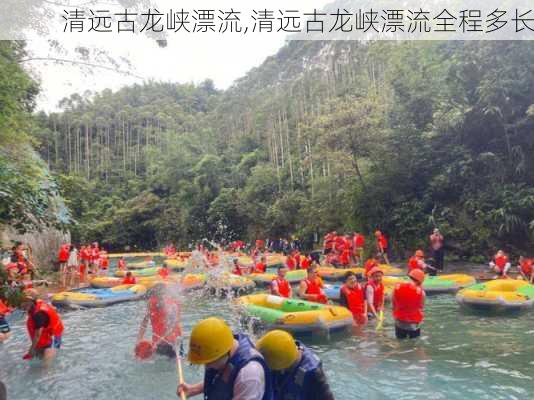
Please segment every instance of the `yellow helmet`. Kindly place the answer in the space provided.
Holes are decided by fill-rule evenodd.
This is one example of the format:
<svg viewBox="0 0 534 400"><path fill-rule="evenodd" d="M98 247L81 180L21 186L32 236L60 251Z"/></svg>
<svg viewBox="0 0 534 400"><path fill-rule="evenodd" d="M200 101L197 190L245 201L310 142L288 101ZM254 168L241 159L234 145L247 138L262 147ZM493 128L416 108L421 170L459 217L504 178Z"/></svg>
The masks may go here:
<svg viewBox="0 0 534 400"><path fill-rule="evenodd" d="M257 348L263 355L269 367L273 370L283 370L292 366L299 359L299 351L293 337L287 332L280 330L273 330L264 335L256 344Z"/></svg>
<svg viewBox="0 0 534 400"><path fill-rule="evenodd" d="M234 341L232 330L222 319L211 317L201 321L193 328L190 339L188 359L192 364L208 364L220 358L229 352L232 348Z"/></svg>

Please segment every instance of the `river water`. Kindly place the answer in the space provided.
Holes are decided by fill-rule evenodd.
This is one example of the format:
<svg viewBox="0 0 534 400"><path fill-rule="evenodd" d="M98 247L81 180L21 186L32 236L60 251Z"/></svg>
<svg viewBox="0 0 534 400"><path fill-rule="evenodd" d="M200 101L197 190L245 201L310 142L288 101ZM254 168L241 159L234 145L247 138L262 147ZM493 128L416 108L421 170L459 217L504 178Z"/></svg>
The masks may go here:
<svg viewBox="0 0 534 400"><path fill-rule="evenodd" d="M394 338L390 313L382 331L377 334L372 328L335 334L329 337L303 337L303 341L312 347L321 358L336 399L342 400L357 399L471 399L534 399L534 312L510 316L494 316L470 313L460 310L452 295L441 295L428 298L422 339L400 342ZM24 327L24 319L21 312L10 317L13 333L12 339L0 346L0 379L8 386L8 399L25 400L36 399L43 400L174 399L177 381L175 362L158 357L148 362L136 362L133 354L138 328L146 309L145 302L122 303L108 308L69 311L62 313L66 329L63 339L63 346L55 363L47 370L43 370L38 361L26 362L21 359L29 344ZM197 320L213 315L225 318L236 328L240 326L235 307L227 300L207 298L194 291L183 297L183 321L186 338ZM184 365L186 380L192 382L200 380L203 372L201 368Z"/></svg>

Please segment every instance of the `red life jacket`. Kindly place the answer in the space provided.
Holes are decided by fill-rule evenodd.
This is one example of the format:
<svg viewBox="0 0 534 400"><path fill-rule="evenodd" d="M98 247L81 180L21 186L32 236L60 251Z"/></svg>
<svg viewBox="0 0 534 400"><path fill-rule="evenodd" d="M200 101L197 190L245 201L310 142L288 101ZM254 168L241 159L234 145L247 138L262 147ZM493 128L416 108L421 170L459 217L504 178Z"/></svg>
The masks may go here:
<svg viewBox="0 0 534 400"><path fill-rule="evenodd" d="M508 262L508 258L505 254L504 256L499 256L495 257L495 264L499 269L502 272L504 272L504 269L506 265Z"/></svg>
<svg viewBox="0 0 534 400"><path fill-rule="evenodd" d="M346 285L342 285L341 291L344 295L347 300L347 304L348 308L352 313L355 318L359 318L364 314L365 308L365 295L364 288L358 283L354 288L350 288Z"/></svg>
<svg viewBox="0 0 534 400"><path fill-rule="evenodd" d="M156 296L152 296L149 300L149 307L153 338L152 339L154 344L164 341L172 345L176 342L176 338L181 335L181 329L180 322L178 319L178 314L180 307L178 302L174 299L170 298L166 298L162 300Z"/></svg>
<svg viewBox="0 0 534 400"><path fill-rule="evenodd" d="M307 286L306 294L317 295L319 295L319 298L315 301L323 304L327 303L327 298L322 291L321 286L317 279L313 281L308 280L310 279L305 279L305 282Z"/></svg>
<svg viewBox="0 0 534 400"><path fill-rule="evenodd" d="M64 263L68 261L69 255L69 251L65 244L60 248L58 256L58 260L60 263Z"/></svg>
<svg viewBox="0 0 534 400"><path fill-rule="evenodd" d="M397 320L409 323L421 323L424 318L424 313L423 309L424 305L424 292L422 288L410 282L397 284L393 293L393 317Z"/></svg>
<svg viewBox="0 0 534 400"><path fill-rule="evenodd" d="M524 259L521 263L521 265L520 265L522 273L528 277L532 274L533 264L534 264L534 260L530 259Z"/></svg>
<svg viewBox="0 0 534 400"><path fill-rule="evenodd" d="M158 275L163 278L167 278L169 275L169 270L165 268L161 268L158 272Z"/></svg>
<svg viewBox="0 0 534 400"><path fill-rule="evenodd" d="M368 259L365 264L365 274L367 275L371 269L378 266L378 264L375 259L371 258L372 259Z"/></svg>
<svg viewBox="0 0 534 400"><path fill-rule="evenodd" d="M277 277L272 281L277 283L279 295L282 297L289 298L290 292L290 286L287 280ZM271 288L271 293L274 294L274 291L272 285Z"/></svg>
<svg viewBox="0 0 534 400"><path fill-rule="evenodd" d="M297 254L294 255L295 265L296 263L296 268L300 268L302 257L301 259L301 255L297 253Z"/></svg>
<svg viewBox="0 0 534 400"><path fill-rule="evenodd" d="M103 269L107 269L109 265L109 259L107 258L100 258L99 262L99 266Z"/></svg>
<svg viewBox="0 0 534 400"><path fill-rule="evenodd" d="M288 256L286 262L286 264L289 270L294 270L296 265L295 263L295 259L291 256Z"/></svg>
<svg viewBox="0 0 534 400"><path fill-rule="evenodd" d="M138 282L134 276L129 276L131 277L125 277L122 282L122 284L126 285L135 284Z"/></svg>
<svg viewBox="0 0 534 400"><path fill-rule="evenodd" d="M384 287L383 283L378 284L374 281L373 280L369 280L366 286L372 286L374 295L373 300L373 305L376 311L382 308L384 303Z"/></svg>
<svg viewBox="0 0 534 400"><path fill-rule="evenodd" d="M310 259L307 257L303 257L301 263L301 269L308 269L311 263Z"/></svg>
<svg viewBox="0 0 534 400"><path fill-rule="evenodd" d="M63 324L59 315L54 307L46 303L41 300L37 300L33 308L28 313L27 324L26 324L28 333L32 341L35 336L36 330L33 318L34 315L39 312L45 312L49 318L48 326L42 329L41 335L36 345L36 348L44 348L48 347L52 344L54 337L61 336L63 332L64 328Z"/></svg>
<svg viewBox="0 0 534 400"><path fill-rule="evenodd" d="M239 266L235 266L232 272L232 274L241 276L242 274L241 268Z"/></svg>
<svg viewBox="0 0 534 400"><path fill-rule="evenodd" d="M0 316L5 316L11 312L11 310L0 298Z"/></svg>
<svg viewBox="0 0 534 400"><path fill-rule="evenodd" d="M384 251L386 250L388 246L388 242L386 237L383 234L378 237L377 242L378 246L382 248Z"/></svg>
<svg viewBox="0 0 534 400"><path fill-rule="evenodd" d="M256 264L255 268L255 272L260 273L265 273L266 269L266 265L264 263L260 262Z"/></svg>
<svg viewBox="0 0 534 400"><path fill-rule="evenodd" d="M335 245L336 251L340 252L344 250L346 245L345 238L341 236L337 236L335 239Z"/></svg>
<svg viewBox="0 0 534 400"><path fill-rule="evenodd" d="M350 253L348 249L345 249L341 254L339 258L340 263L345 266L348 266L350 263Z"/></svg>
<svg viewBox="0 0 534 400"><path fill-rule="evenodd" d="M414 256L413 256L409 259L408 264L408 271L411 271L415 269L419 269L423 270L423 268L422 268L418 258Z"/></svg>
<svg viewBox="0 0 534 400"><path fill-rule="evenodd" d="M80 252L80 256L82 260L90 260L91 256L90 255L90 250L86 248L82 248Z"/></svg>
<svg viewBox="0 0 534 400"><path fill-rule="evenodd" d="M360 234L356 234L353 239L353 244L355 248L363 248L365 244L365 238L364 236Z"/></svg>
<svg viewBox="0 0 534 400"><path fill-rule="evenodd" d="M91 261L96 262L99 258L100 254L100 250L97 248L92 248L90 252L90 257Z"/></svg>

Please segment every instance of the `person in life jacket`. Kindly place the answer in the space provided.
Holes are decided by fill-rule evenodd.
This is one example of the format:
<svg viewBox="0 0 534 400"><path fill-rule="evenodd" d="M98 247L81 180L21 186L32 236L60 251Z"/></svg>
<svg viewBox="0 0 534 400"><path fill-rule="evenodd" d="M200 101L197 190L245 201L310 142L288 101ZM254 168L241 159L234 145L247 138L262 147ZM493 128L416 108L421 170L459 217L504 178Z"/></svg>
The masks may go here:
<svg viewBox="0 0 534 400"><path fill-rule="evenodd" d="M109 259L107 255L107 252L102 250L100 253L99 262L99 270L105 273L107 272L109 265Z"/></svg>
<svg viewBox="0 0 534 400"><path fill-rule="evenodd" d="M374 257L373 257L371 258L370 258L366 261L364 266L365 270L365 275L368 276L369 276L369 272L374 268L379 266L378 260Z"/></svg>
<svg viewBox="0 0 534 400"><path fill-rule="evenodd" d="M169 277L170 273L170 271L166 263L163 263L162 267L159 269L158 274L161 278L166 279Z"/></svg>
<svg viewBox="0 0 534 400"><path fill-rule="evenodd" d="M117 269L123 271L127 269L126 261L125 261L124 257L120 257L117 263Z"/></svg>
<svg viewBox="0 0 534 400"><path fill-rule="evenodd" d="M438 228L435 228L429 238L430 240L430 247L432 251L432 258L434 259L435 267L441 272L444 268L444 238Z"/></svg>
<svg viewBox="0 0 534 400"><path fill-rule="evenodd" d="M376 248L379 254L381 258L382 256L384 260L387 265L389 265L390 264L387 253L388 251L388 241L385 235L379 230L377 230L376 232L375 230Z"/></svg>
<svg viewBox="0 0 534 400"><path fill-rule="evenodd" d="M363 325L367 323L367 305L365 295L365 287L360 282L364 279L361 275L357 278L356 274L350 271L345 274L345 284L340 289L340 297L339 301L341 305L349 309L353 315L354 323L358 325Z"/></svg>
<svg viewBox="0 0 534 400"><path fill-rule="evenodd" d="M528 282L532 284L534 284L534 261L533 259L520 256L519 259L519 265L518 267L521 277Z"/></svg>
<svg viewBox="0 0 534 400"><path fill-rule="evenodd" d="M89 250L90 257L89 261L89 265L90 273L96 274L98 271L98 263L100 255L100 251L99 246L97 242L93 242Z"/></svg>
<svg viewBox="0 0 534 400"><path fill-rule="evenodd" d="M305 255L301 258L300 268L306 270L310 267L311 263L311 260L309 256Z"/></svg>
<svg viewBox="0 0 534 400"><path fill-rule="evenodd" d="M122 282L123 285L133 285L137 283L137 280L135 276L133 276L132 272L128 271L125 276Z"/></svg>
<svg viewBox="0 0 534 400"><path fill-rule="evenodd" d="M295 262L295 269L301 269L301 266L302 258L301 254L299 250L295 250L293 253L293 258Z"/></svg>
<svg viewBox="0 0 534 400"><path fill-rule="evenodd" d="M322 288L323 284L321 280L317 274L317 269L312 266L307 270L307 278L300 282L299 293L299 297L306 300L314 302L326 304L328 300Z"/></svg>
<svg viewBox="0 0 534 400"><path fill-rule="evenodd" d="M287 298L292 298L292 288L288 281L284 278L287 272L287 268L284 266L279 266L277 272L278 277L272 280L271 285L271 294L282 297Z"/></svg>
<svg viewBox="0 0 534 400"><path fill-rule="evenodd" d="M68 264L70 245L68 244L63 244L60 248L58 255L59 270L61 283L61 286L64 287L66 286L67 274L67 262Z"/></svg>
<svg viewBox="0 0 534 400"><path fill-rule="evenodd" d="M257 341L256 345L259 351L264 357L267 364L272 371L272 379L274 399L287 400L333 400L334 398L323 370L321 360L309 349L286 332L281 330L274 330L269 332Z"/></svg>
<svg viewBox="0 0 534 400"><path fill-rule="evenodd" d="M504 278L508 278L508 272L511 266L507 255L502 250L498 250L492 261L489 263L490 269L497 274L496 279L497 277Z"/></svg>
<svg viewBox="0 0 534 400"><path fill-rule="evenodd" d="M432 268L432 267L425 263L424 254L425 253L421 250L417 250L414 254L415 255L411 257L408 262L408 272L413 271L411 270L419 269L423 271L423 272L427 272L429 270L436 270Z"/></svg>
<svg viewBox="0 0 534 400"><path fill-rule="evenodd" d="M248 274L249 270L249 267L243 265L239 262L238 258L234 258L233 261L233 268L231 272L233 274L241 276L244 275Z"/></svg>
<svg viewBox="0 0 534 400"><path fill-rule="evenodd" d="M24 298L21 304L21 308L27 312L27 321L26 326L31 342L30 348L22 359L29 360L35 357L43 358L46 366L55 356L57 349L61 347L62 336L64 328L61 318L53 306L39 299L37 292L33 289L29 289L24 292Z"/></svg>
<svg viewBox="0 0 534 400"><path fill-rule="evenodd" d="M5 304L1 298L0 300L0 343L4 342L5 341L9 338L11 334L11 330L9 324L6 319L7 315L13 310L9 307L8 307L6 303Z"/></svg>
<svg viewBox="0 0 534 400"><path fill-rule="evenodd" d="M419 337L421 331L420 326L424 318L424 311L425 293L422 287L425 277L424 272L420 269L414 269L409 272L410 282L398 283L395 287L392 294L393 316L395 320L395 334L398 339L411 338Z"/></svg>
<svg viewBox="0 0 534 400"><path fill-rule="evenodd" d="M341 253L339 257L339 264L343 267L347 268L350 266L351 260L351 255L350 250L349 248L345 248Z"/></svg>
<svg viewBox="0 0 534 400"><path fill-rule="evenodd" d="M234 334L226 322L218 318L212 317L201 321L194 327L191 333L187 358L190 363L205 366L203 382L195 384L181 383L176 390L179 398L183 392L187 398L202 394L206 400L230 400L235 399L258 400L274 400L273 393L271 372L267 365L263 356L257 350L248 336L242 333Z"/></svg>
<svg viewBox="0 0 534 400"><path fill-rule="evenodd" d="M291 271L296 269L296 261L292 254L288 254L286 260L286 264L287 268Z"/></svg>
<svg viewBox="0 0 534 400"><path fill-rule="evenodd" d="M365 245L365 238L361 233L355 232L353 234L352 243L353 255L355 262L356 265L360 265L362 262L363 253Z"/></svg>
<svg viewBox="0 0 534 400"><path fill-rule="evenodd" d="M323 250L325 256L326 255L333 251L335 240L335 233L333 232L328 232L324 237L323 246L324 252Z"/></svg>
<svg viewBox="0 0 534 400"><path fill-rule="evenodd" d="M378 267L374 267L374 268L370 270L368 274L367 273L368 281L366 287L366 292L367 310L369 318L377 318L380 311L383 311L384 307L384 286L382 282L382 278L384 274L382 270Z"/></svg>
<svg viewBox="0 0 534 400"><path fill-rule="evenodd" d="M254 270L255 273L265 273L266 271L267 266L266 264L266 260L265 256L263 256L259 259L261 260L255 265Z"/></svg>
<svg viewBox="0 0 534 400"><path fill-rule="evenodd" d="M165 284L159 283L152 288L149 292L147 303L147 310L139 329L138 338L138 344L144 340L145 334L149 321L152 329L152 337L151 344L152 348L157 354L164 355L170 358L176 357L176 343L178 338L182 336L182 330L180 320L180 304L177 298L172 295Z"/></svg>

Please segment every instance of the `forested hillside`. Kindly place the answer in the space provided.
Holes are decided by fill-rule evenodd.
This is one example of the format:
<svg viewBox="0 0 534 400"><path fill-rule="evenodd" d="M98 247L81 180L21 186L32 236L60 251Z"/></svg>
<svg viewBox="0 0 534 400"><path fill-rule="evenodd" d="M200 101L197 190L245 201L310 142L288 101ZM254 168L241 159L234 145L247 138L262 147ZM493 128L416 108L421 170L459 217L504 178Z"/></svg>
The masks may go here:
<svg viewBox="0 0 534 400"><path fill-rule="evenodd" d="M62 102L63 112L37 116L42 128L37 132L40 154L54 172L77 224L70 226L77 240L98 240L116 249L129 245L150 248L171 240L183 246L196 240L269 237L293 234L307 240L328 230L373 232L378 226L392 238L396 252L408 251L425 241L431 227L439 226L459 256L479 255L502 245L510 251L533 250L530 244L534 227L534 47L528 42L309 42L291 42L225 91L217 91L209 80L197 86L155 82L102 93L73 95Z"/></svg>

